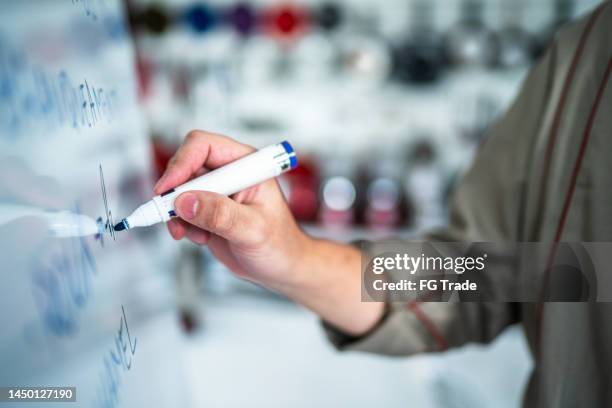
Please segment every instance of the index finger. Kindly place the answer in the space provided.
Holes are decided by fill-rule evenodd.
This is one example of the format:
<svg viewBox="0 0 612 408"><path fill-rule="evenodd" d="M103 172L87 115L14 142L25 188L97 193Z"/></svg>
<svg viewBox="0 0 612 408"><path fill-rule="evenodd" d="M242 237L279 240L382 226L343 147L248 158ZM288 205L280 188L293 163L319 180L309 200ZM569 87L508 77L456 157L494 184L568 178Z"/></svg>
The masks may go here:
<svg viewBox="0 0 612 408"><path fill-rule="evenodd" d="M160 194L188 181L196 172L204 167L214 169L236 160L256 150L252 147L238 142L228 137L223 136L200 131L190 131L184 142L170 160L164 173L155 186L154 191L155 194Z"/></svg>

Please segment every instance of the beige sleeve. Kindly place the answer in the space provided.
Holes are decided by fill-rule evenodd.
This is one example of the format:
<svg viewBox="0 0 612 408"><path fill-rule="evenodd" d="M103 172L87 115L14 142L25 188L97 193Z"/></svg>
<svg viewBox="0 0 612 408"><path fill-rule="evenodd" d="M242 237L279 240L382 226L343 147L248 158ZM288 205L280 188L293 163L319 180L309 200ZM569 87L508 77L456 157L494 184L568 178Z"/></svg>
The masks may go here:
<svg viewBox="0 0 612 408"><path fill-rule="evenodd" d="M473 165L458 187L453 197L449 227L442 231L428 235L425 240L449 242L516 242L525 237L525 232L520 230L523 223L525 190L536 142L544 119L555 76L554 72L556 47L552 47L528 76L517 99L507 113L494 125L486 142L482 147ZM489 342L508 326L521 320L518 304L508 303L457 303L412 302L388 304L385 316L373 330L360 338L352 338L323 323L329 338L338 349L355 350L392 355L407 355L421 352L442 350L470 342ZM499 286L497 290L505 290L505 283L501 280L493 283Z"/></svg>

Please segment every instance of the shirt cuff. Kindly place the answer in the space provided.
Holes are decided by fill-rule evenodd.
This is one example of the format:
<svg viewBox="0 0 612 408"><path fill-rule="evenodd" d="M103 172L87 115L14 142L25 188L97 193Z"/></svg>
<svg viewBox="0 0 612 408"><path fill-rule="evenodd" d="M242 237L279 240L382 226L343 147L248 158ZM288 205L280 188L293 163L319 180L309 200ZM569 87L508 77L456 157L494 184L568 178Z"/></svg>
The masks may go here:
<svg viewBox="0 0 612 408"><path fill-rule="evenodd" d="M356 351L394 356L410 355L425 352L440 351L445 348L431 332L431 328L422 319L428 317L419 309L419 313L415 313L414 309L404 304L386 304L385 312L376 326L362 336L352 336L345 333L322 320L322 325L327 337L335 348L340 351Z"/></svg>

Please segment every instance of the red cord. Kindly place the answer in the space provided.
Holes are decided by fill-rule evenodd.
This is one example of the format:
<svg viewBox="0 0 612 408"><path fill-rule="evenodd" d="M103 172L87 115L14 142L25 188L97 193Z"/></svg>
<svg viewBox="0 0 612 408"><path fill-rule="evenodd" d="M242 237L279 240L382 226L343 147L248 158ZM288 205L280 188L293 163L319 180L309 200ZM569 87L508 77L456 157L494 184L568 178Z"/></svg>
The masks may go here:
<svg viewBox="0 0 612 408"><path fill-rule="evenodd" d="M581 36L576 50L571 62L569 70L564 82L560 99L556 109L549 135L547 146L544 159L544 167L539 191L540 195L537 208L544 208L544 202L546 198L547 185L549 178L550 168L553 151L556 144L557 136L569 92L573 83L578 64L581 58L586 43L597 20L604 8L601 5L593 14L589 20L585 29Z"/></svg>
<svg viewBox="0 0 612 408"><path fill-rule="evenodd" d="M448 343L442 334L433 322L427 316L420 307L420 302L412 302L407 305L408 309L414 313L417 318L435 340L437 344L439 351L444 351L448 349Z"/></svg>
<svg viewBox="0 0 612 408"><path fill-rule="evenodd" d="M550 277L550 273L559 243L563 234L571 206L572 200L576 187L579 174L589 141L600 104L612 73L612 59L610 59L605 73L600 85L588 119L587 125L584 131L577 158L571 176L569 188L565 198L560 220L555 233L554 241L549 253L545 275L540 293L540 301L537 314L537 319L538 333L537 337L538 351L539 353L541 339L542 321L544 306L543 298L547 289Z"/></svg>

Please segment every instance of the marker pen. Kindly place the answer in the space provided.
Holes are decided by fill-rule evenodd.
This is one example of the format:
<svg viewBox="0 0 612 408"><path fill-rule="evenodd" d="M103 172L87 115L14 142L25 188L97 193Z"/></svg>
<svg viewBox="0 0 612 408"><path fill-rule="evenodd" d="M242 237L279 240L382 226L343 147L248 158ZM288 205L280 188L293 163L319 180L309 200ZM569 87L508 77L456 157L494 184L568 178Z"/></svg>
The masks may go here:
<svg viewBox="0 0 612 408"><path fill-rule="evenodd" d="M135 210L132 214L113 227L116 232L137 227L150 226L162 222L166 222L176 216L174 201L181 194L188 191L208 191L228 196L278 176L287 171L294 169L297 165L297 160L294 150L287 141L266 147L204 175L155 197Z"/></svg>

